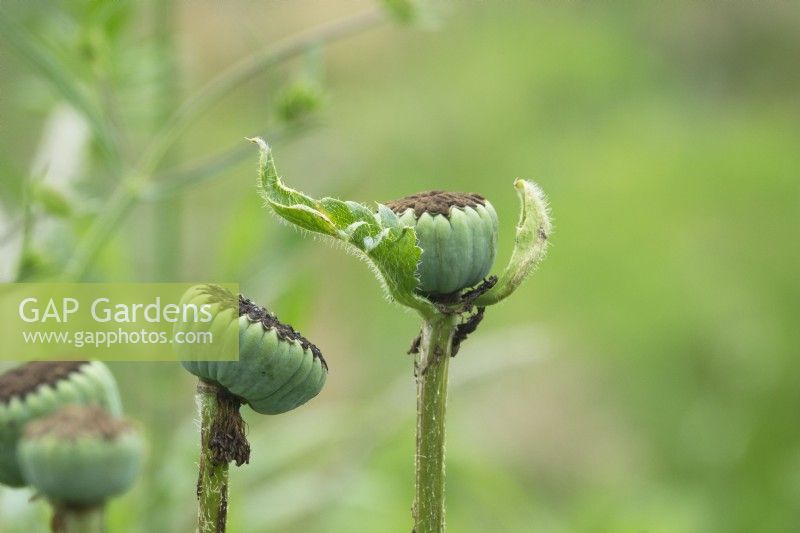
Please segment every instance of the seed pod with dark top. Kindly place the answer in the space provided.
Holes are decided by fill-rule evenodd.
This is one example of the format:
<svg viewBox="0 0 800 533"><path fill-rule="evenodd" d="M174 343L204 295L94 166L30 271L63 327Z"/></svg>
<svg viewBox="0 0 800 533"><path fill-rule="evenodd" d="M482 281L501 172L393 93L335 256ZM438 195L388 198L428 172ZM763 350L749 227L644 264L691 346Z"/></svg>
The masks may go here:
<svg viewBox="0 0 800 533"><path fill-rule="evenodd" d="M480 195L469 193L455 193L439 191L428 191L406 197L386 204L399 216L402 223L415 229L418 246L423 250L417 272L419 276L419 292L429 296L447 295L475 285L488 275L495 259L498 234L498 219L493 206Z"/></svg>
<svg viewBox="0 0 800 533"><path fill-rule="evenodd" d="M113 416L119 416L121 412L121 403L116 383L108 368L100 361L69 361L65 362L31 362L20 366L0 375L0 483L12 486L23 486L24 482L17 459L17 446L20 435L26 424L49 414L66 405L73 404L99 405Z"/></svg>
<svg viewBox="0 0 800 533"><path fill-rule="evenodd" d="M327 365L319 349L288 325L281 323L275 315L242 296L236 297L215 285L198 285L187 291L180 303L211 304L211 311L215 318L211 323L189 322L177 324L176 331L193 331L208 330L229 336L239 331L239 361L196 361L189 360L196 354L195 345L179 345L184 368L205 381L221 387L257 412L264 414L279 414L296 408L319 394L326 380Z"/></svg>
<svg viewBox="0 0 800 533"><path fill-rule="evenodd" d="M307 402L321 391L327 377L327 366L319 350L291 327L280 322L275 315L240 295L236 296L216 285L198 285L189 289L182 298L181 305L207 306L213 319L209 322L178 322L175 327L175 333L211 332L217 345L229 347L238 339L239 361L216 361L205 345L176 344L184 368L199 378L197 401L200 419L200 436L201 444L197 487L198 509L198 531L224 531L228 506L228 464L233 461L238 466L249 462L250 446L245 435L245 425L238 409L244 402L260 414L277 414L289 411Z"/></svg>
<svg viewBox="0 0 800 533"><path fill-rule="evenodd" d="M274 214L298 228L344 242L374 268L388 297L395 302L417 311L423 319L420 333L412 343L409 353L414 355L414 375L417 387L416 466L416 492L413 506L414 532L445 531L445 415L450 361L467 337L476 331L488 306L496 304L511 295L544 257L552 230L545 195L534 182L518 179L513 183L522 203L511 256L504 270L497 276L488 276L495 260L499 221L491 204L479 195L436 191L423 192L377 207L377 213L361 203L326 197L318 199L287 186L278 173L273 152L262 138L251 139L260 149L258 191Z"/></svg>
<svg viewBox="0 0 800 533"><path fill-rule="evenodd" d="M26 426L18 448L18 456L24 479L34 489L56 505L100 506L108 499L127 491L133 483L140 467L143 444L138 433L130 423L110 415L104 408L95 405L89 406L71 405L30 423Z"/></svg>

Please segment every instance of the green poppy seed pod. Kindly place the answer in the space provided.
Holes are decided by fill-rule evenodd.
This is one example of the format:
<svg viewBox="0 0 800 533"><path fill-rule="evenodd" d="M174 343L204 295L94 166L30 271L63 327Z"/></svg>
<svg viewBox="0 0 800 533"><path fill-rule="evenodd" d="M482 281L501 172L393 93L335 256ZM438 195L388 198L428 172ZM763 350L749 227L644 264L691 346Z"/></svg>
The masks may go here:
<svg viewBox="0 0 800 533"><path fill-rule="evenodd" d="M51 501L69 505L98 505L130 488L139 470L143 447L140 436L130 423L112 416L103 407L71 405L30 423L26 426L18 448L18 456L24 479L32 487Z"/></svg>
<svg viewBox="0 0 800 533"><path fill-rule="evenodd" d="M99 405L113 416L119 416L122 410L117 384L108 368L99 361L67 361L63 362L33 362L22 365L0 375L0 483L12 486L24 486L24 481L17 458L17 445L23 428L31 421L48 415L65 405L74 404Z"/></svg>
<svg viewBox="0 0 800 533"><path fill-rule="evenodd" d="M319 349L288 325L281 323L275 315L240 295L238 298L221 288L213 285L198 285L188 290L180 303L210 304L214 319L211 323L193 322L178 322L175 331L198 331L210 330L229 337L238 331L239 343L239 361L191 361L195 348L188 344L179 345L183 367L203 380L220 386L261 414L279 414L296 408L319 394L326 380L328 367Z"/></svg>
<svg viewBox="0 0 800 533"><path fill-rule="evenodd" d="M439 191L428 191L406 197L386 204L399 216L402 223L415 229L418 245L423 251L417 271L419 278L419 292L431 296L447 295L475 285L488 275L495 259L498 234L498 218L492 205L480 195L469 193L455 193Z"/></svg>

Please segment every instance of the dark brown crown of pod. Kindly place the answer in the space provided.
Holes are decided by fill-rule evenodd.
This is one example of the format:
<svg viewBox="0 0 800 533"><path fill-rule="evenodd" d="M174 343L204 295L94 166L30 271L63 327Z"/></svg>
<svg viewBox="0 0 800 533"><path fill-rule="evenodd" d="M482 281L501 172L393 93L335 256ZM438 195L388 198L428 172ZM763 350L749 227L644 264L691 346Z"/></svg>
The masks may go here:
<svg viewBox="0 0 800 533"><path fill-rule="evenodd" d="M14 396L22 399L42 385L53 385L77 371L89 361L49 361L47 362L29 362L0 375L0 403L9 403Z"/></svg>
<svg viewBox="0 0 800 533"><path fill-rule="evenodd" d="M27 425L24 432L26 438L37 438L47 436L52 436L64 440L75 440L81 437L91 437L106 440L113 440L133 426L123 420L112 417L104 408L94 405L69 405L44 418L35 420Z"/></svg>
<svg viewBox="0 0 800 533"><path fill-rule="evenodd" d="M386 204L391 210L398 214L404 213L407 209L413 209L416 217L419 218L422 214L426 212L433 216L439 214L448 217L449 213L451 207L475 207L479 205L485 205L486 199L482 196L475 193L466 193L448 192L437 190L432 190L415 194L390 202Z"/></svg>
<svg viewBox="0 0 800 533"><path fill-rule="evenodd" d="M268 331L273 329L280 340L289 341L297 341L303 348L311 351L314 358L318 358L326 370L329 368L319 348L304 337L291 326L280 322L276 316L265 308L259 306L250 300L239 294L239 316L247 315L250 320L254 322L260 322L263 328Z"/></svg>

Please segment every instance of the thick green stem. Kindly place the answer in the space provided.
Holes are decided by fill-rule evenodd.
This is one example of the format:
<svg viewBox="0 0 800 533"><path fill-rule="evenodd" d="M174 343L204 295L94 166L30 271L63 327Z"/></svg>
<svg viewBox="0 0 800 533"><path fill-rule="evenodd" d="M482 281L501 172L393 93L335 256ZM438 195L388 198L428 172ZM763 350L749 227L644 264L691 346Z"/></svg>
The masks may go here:
<svg viewBox="0 0 800 533"><path fill-rule="evenodd" d="M218 389L214 386L201 381L197 388L197 399L201 422L201 446L199 462L199 474L197 484L198 514L198 533L220 533L225 532L228 501L228 475L229 465L228 461L217 461L211 446L213 427L221 409L218 399Z"/></svg>
<svg viewBox="0 0 800 533"><path fill-rule="evenodd" d="M452 347L452 341L456 326L456 318L452 315L437 315L424 321L416 361L417 404L416 467L416 491L413 513L416 533L439 533L445 530L445 422L449 363Z"/></svg>
<svg viewBox="0 0 800 533"><path fill-rule="evenodd" d="M104 533L107 531L105 521L105 510L104 505L100 505L92 507L76 507L53 503L53 509L54 513L51 523L51 528L53 533Z"/></svg>

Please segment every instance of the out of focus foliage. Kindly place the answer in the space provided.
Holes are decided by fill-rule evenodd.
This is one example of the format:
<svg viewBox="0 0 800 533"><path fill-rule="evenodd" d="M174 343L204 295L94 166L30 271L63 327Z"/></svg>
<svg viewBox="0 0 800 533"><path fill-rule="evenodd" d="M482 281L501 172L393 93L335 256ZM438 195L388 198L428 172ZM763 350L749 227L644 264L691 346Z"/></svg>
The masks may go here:
<svg viewBox="0 0 800 533"><path fill-rule="evenodd" d="M413 381L405 350L416 332L416 318L387 307L366 266L302 239L267 216L255 192L256 154L241 138L262 133L281 152L281 169L308 194L382 201L431 188L481 192L496 206L501 222L500 265L510 251L517 206L511 185L515 177L536 179L550 196L556 223L553 246L539 273L508 303L493 309L453 362L448 441L448 520L451 531L751 532L800 530L800 399L798 235L800 228L800 69L800 5L791 2L609 3L458 2L451 5L436 32L387 24L322 48L325 100L310 128L286 130L276 112L276 98L303 66L302 59L271 66L222 98L185 130L158 167L153 183L189 173L191 183L170 198L131 205L81 277L88 280L240 280L245 293L270 306L323 348L331 369L327 390L292 415L249 420L255 453L250 467L232 472L231 528L235 531L408 531L413 485ZM369 1L296 2L180 2L164 17L165 2L5 2L0 40L0 204L0 269L5 280L57 278L120 182L180 102L235 61L299 31L373 6ZM111 505L112 531L188 531L192 528L197 429L193 420L192 380L174 364L114 365L130 416L142 420L151 448L145 475L135 490ZM1 490L0 532L43 532L45 508L26 493ZM241 147L246 154L211 172L216 156Z"/></svg>

